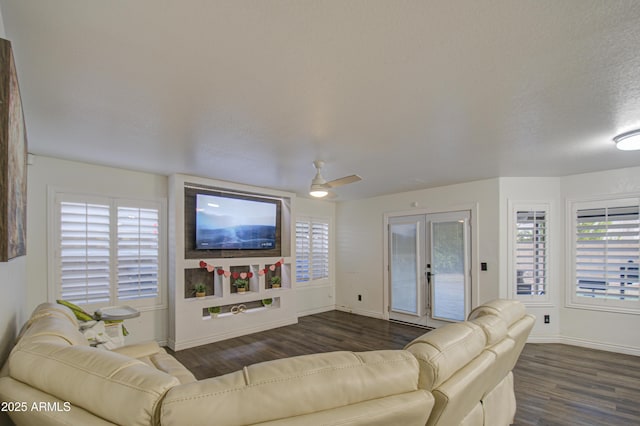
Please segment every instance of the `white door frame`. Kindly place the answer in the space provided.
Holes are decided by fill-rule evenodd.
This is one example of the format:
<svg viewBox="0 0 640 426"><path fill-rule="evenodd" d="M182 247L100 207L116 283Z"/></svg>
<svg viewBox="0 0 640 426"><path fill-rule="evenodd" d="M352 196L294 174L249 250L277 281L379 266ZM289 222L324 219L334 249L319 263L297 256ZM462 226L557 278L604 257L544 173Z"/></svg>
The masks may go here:
<svg viewBox="0 0 640 426"><path fill-rule="evenodd" d="M389 230L389 219L393 217L406 216L422 215L460 211L470 211L471 239L470 246L471 254L470 258L471 262L471 283L470 308L472 309L479 305L479 274L480 270L479 251L479 223L478 216L479 206L477 202L472 204L467 204L457 205L445 208L428 209L428 208L384 213L383 218L383 305L382 314L383 312L383 319L389 320L390 295Z"/></svg>

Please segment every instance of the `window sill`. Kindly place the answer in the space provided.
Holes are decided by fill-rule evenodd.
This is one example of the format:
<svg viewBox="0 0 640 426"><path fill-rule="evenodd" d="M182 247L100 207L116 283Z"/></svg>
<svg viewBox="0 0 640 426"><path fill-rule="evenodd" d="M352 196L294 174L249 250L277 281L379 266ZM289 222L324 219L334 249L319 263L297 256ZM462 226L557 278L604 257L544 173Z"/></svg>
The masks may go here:
<svg viewBox="0 0 640 426"><path fill-rule="evenodd" d="M606 306L591 304L583 304L572 302L565 304L565 308L581 310L595 311L612 314L623 314L640 315L640 308L626 308L618 306Z"/></svg>

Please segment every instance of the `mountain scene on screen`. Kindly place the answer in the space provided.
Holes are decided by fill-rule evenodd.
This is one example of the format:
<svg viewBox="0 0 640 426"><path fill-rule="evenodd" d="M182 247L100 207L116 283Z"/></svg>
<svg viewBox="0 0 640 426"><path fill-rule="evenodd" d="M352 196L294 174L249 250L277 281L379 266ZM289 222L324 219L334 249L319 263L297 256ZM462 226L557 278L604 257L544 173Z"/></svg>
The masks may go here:
<svg viewBox="0 0 640 426"><path fill-rule="evenodd" d="M237 222L238 218L231 218L223 216L216 216L198 212L196 219L196 249L270 249L275 248L276 234L276 229L275 225L269 225L249 224L252 223L265 223L265 218L246 218L243 224L234 225L233 222Z"/></svg>

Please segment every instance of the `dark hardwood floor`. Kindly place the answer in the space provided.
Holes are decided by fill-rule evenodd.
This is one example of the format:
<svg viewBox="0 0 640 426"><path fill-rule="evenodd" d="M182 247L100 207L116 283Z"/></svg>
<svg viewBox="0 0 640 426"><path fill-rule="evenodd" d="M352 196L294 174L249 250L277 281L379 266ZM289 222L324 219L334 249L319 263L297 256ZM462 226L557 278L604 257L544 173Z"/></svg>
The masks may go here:
<svg viewBox="0 0 640 426"><path fill-rule="evenodd" d="M515 389L517 405L516 423L520 425L640 425L640 357L595 350L560 344L526 344L514 371Z"/></svg>
<svg viewBox="0 0 640 426"><path fill-rule="evenodd" d="M259 362L306 354L344 350L357 352L380 349L402 349L408 342L428 331L420 328L338 311L331 311L299 318L298 324L292 325L196 347L174 353L175 357L180 361L199 379L217 376L242 369L244 366Z"/></svg>
<svg viewBox="0 0 640 426"><path fill-rule="evenodd" d="M515 425L640 425L640 357L619 354L557 344L527 344L514 371L517 406ZM235 371L254 363L292 356L340 350L359 351L382 349L402 349L408 342L428 331L417 327L336 311L331 311L300 318L298 324L179 351L173 354L199 379L216 376Z"/></svg>

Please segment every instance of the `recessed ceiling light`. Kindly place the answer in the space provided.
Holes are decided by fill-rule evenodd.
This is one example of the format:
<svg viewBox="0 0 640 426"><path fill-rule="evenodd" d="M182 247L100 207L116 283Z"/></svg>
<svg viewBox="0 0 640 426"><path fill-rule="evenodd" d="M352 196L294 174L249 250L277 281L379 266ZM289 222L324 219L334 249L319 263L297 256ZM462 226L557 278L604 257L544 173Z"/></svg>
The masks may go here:
<svg viewBox="0 0 640 426"><path fill-rule="evenodd" d="M615 136L613 139L618 149L626 151L636 150L640 150L640 129L638 129Z"/></svg>

